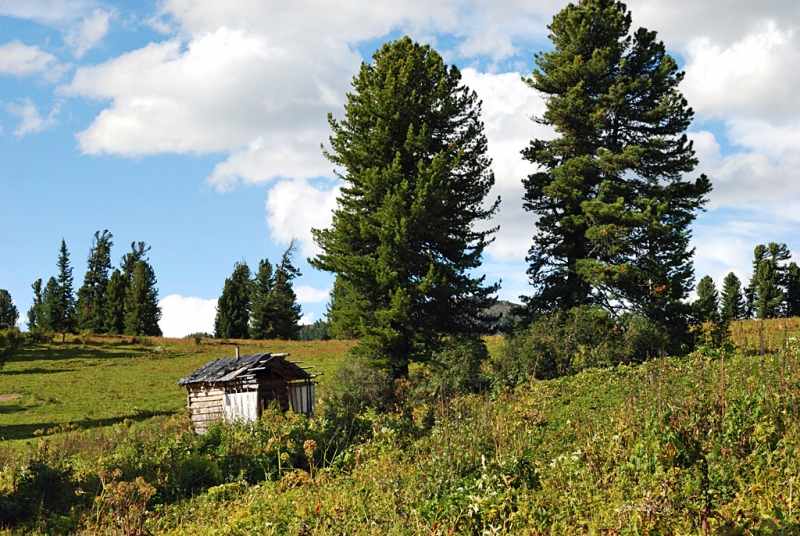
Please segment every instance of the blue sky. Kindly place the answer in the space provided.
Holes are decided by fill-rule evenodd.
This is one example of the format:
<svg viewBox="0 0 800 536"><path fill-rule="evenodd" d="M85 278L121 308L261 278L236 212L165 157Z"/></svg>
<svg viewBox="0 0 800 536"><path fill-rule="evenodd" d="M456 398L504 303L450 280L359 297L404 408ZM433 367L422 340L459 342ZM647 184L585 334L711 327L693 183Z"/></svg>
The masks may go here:
<svg viewBox="0 0 800 536"><path fill-rule="evenodd" d="M175 336L212 329L215 301L235 262L276 261L293 235L300 240L298 294L307 321L323 318L331 276L312 270L304 261L316 252L308 229L328 225L338 185L319 147L328 137L326 113L340 114L349 83L359 66L381 43L405 34L433 46L462 69L465 82L480 94L497 183L493 195L502 195L498 238L486 255L484 269L491 279L502 279L500 298L514 300L528 291L524 258L534 231L534 218L521 210L521 178L532 170L518 155L531 138L551 135L527 118L541 113L545 103L519 80L533 69L533 53L548 47L546 24L564 4L553 0L453 0L436 3L408 0L385 5L364 0L333 3L316 0L270 1L169 0L146 2L106 2L91 0L0 0L0 287L9 290L23 316L30 306L32 281L55 275L57 250L63 236L71 253L76 288L81 284L93 232L108 228L114 235L113 259L116 263L133 241L146 240L159 282L165 334ZM687 72L682 89L698 115L690 131L701 162L696 173L708 173L716 189L694 228L697 277L708 274L718 281L731 269L746 280L754 245L771 241L786 242L791 250L800 248L797 232L800 211L800 75L800 9L794 2L634 0L628 3L636 25L656 30Z"/></svg>

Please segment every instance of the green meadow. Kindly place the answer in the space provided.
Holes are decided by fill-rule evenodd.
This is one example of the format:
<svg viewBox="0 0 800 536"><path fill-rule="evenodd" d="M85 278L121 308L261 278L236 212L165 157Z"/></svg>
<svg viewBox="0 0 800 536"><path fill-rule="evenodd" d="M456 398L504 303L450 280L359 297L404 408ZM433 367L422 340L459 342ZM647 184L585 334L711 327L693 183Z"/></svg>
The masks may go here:
<svg viewBox="0 0 800 536"><path fill-rule="evenodd" d="M303 361L303 366L314 366L309 372L322 374L318 379L321 389L353 343L346 341L221 341L202 338L200 345L192 339L179 339L132 337L81 337L67 336L65 343L27 345L0 370L0 437L6 445L19 445L34 440L35 436L46 435L63 425L90 428L111 425L128 419L138 421L157 415L167 415L184 412L186 404L186 390L175 385L176 381L213 359L234 356L237 345L242 355L261 352L289 353L292 361Z"/></svg>

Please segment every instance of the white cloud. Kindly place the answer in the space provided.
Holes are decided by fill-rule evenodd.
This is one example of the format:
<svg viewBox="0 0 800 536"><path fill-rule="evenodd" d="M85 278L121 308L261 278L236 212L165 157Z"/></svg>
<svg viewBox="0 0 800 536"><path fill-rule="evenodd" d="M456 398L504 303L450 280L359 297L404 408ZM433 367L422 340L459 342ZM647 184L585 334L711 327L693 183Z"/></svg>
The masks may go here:
<svg viewBox="0 0 800 536"><path fill-rule="evenodd" d="M267 223L274 240L284 243L289 243L292 238L297 238L300 244L302 256L313 256L319 250L313 242L310 230L314 228L326 228L330 226L332 219L332 212L336 207L336 199L339 193L339 186L334 186L327 189L319 188L302 179L296 180L281 180L270 190L266 201Z"/></svg>
<svg viewBox="0 0 800 536"><path fill-rule="evenodd" d="M63 74L63 67L59 67L56 56L42 50L37 46L25 45L16 39L0 46L0 73L20 77L25 77L37 74L41 75L48 80L57 80Z"/></svg>
<svg viewBox="0 0 800 536"><path fill-rule="evenodd" d="M86 51L93 47L108 33L109 21L113 14L113 12L95 9L92 14L84 18L79 25L72 28L65 34L64 39L67 45L74 49L74 54L76 58L82 58Z"/></svg>
<svg viewBox="0 0 800 536"><path fill-rule="evenodd" d="M29 98L25 98L18 103L10 103L5 106L9 113L20 118L20 123L13 133L17 138L21 138L28 134L37 133L52 127L56 124L56 116L60 113L60 109L57 105L52 108L47 118L42 118L33 102Z"/></svg>
<svg viewBox="0 0 800 536"><path fill-rule="evenodd" d="M173 293L159 301L162 312L162 317L159 325L165 337L183 337L191 333L200 332L213 333L217 302L216 299L207 300L195 297L184 297Z"/></svg>
<svg viewBox="0 0 800 536"><path fill-rule="evenodd" d="M89 11L97 3L93 0L0 0L0 16L26 19L49 25L58 25L76 20Z"/></svg>
<svg viewBox="0 0 800 536"><path fill-rule="evenodd" d="M487 199L493 201L498 195L502 198L499 213L488 225L501 225L495 241L486 251L495 261L524 259L531 244L534 228L535 216L522 209L524 189L521 181L534 170L533 164L523 161L520 152L535 138L553 138L553 130L531 121L531 117L544 114L545 104L541 97L524 83L520 73L491 74L478 72L473 69L464 69L463 82L476 92L483 103L482 116L488 141L488 152L493 161L492 166L496 182Z"/></svg>
<svg viewBox="0 0 800 536"><path fill-rule="evenodd" d="M794 97L800 89L800 72L789 67L800 61L800 44L791 30L782 30L773 22L766 22L756 30L728 46L722 46L707 37L696 37L684 46L687 62L685 67L686 75L682 88L691 105L704 117L726 117L732 114L754 114L761 117L782 118L787 112L796 113L800 110L800 102Z"/></svg>
<svg viewBox="0 0 800 536"><path fill-rule="evenodd" d="M314 304L327 302L330 296L330 289L318 289L308 285L300 285L294 288L298 303L303 304Z"/></svg>

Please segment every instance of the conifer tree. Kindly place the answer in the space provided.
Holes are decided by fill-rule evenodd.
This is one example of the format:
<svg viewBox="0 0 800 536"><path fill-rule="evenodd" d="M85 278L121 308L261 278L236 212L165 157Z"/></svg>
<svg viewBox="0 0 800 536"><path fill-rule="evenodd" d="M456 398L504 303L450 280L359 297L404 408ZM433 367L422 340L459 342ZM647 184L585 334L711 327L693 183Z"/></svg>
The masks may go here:
<svg viewBox="0 0 800 536"><path fill-rule="evenodd" d="M65 337L65 334L74 332L77 325L76 319L75 296L74 296L72 271L69 260L69 254L63 237L57 263L58 270L57 289L51 320L53 331L62 333L62 343Z"/></svg>
<svg viewBox="0 0 800 536"><path fill-rule="evenodd" d="M19 318L19 312L13 301L12 297L8 291L4 289L0 289L0 329L7 329L16 327L17 322Z"/></svg>
<svg viewBox="0 0 800 536"><path fill-rule="evenodd" d="M692 144L685 134L694 113L677 88L684 75L653 32L642 28L630 34L631 16L624 4L614 0L585 0L562 9L548 26L554 50L536 55L537 68L527 83L547 100L547 110L537 122L554 127L556 138L533 140L522 156L541 169L525 179L524 207L538 216L537 229L528 258L528 272L535 294L525 300L532 314L596 303L617 315L630 311L654 321L670 335L673 351L686 342L689 307L684 301L694 281L689 227L712 187L705 175L692 182L683 179L697 164Z"/></svg>
<svg viewBox="0 0 800 536"><path fill-rule="evenodd" d="M157 280L153 268L145 259L139 259L133 267L131 279L127 286L125 301L124 326L124 333L132 335L161 336L162 332L158 323L161 318L161 310L158 304L158 291L156 287Z"/></svg>
<svg viewBox="0 0 800 536"><path fill-rule="evenodd" d="M225 280L222 294L218 300L217 313L215 320L215 337L229 339L227 338L245 339L249 338L250 300L251 274L247 263L236 263L231 277Z"/></svg>
<svg viewBox="0 0 800 536"><path fill-rule="evenodd" d="M353 285L344 278L337 276L334 281L333 287L330 294L331 298L327 308L326 315L329 323L331 337L338 339L359 339L364 333L364 324L362 320L362 312L369 309L369 303L361 296L357 292Z"/></svg>
<svg viewBox="0 0 800 536"><path fill-rule="evenodd" d="M463 85L458 68L446 66L438 52L405 38L383 45L354 77L342 120L328 118L331 127L330 148L325 154L340 170L344 183L330 229L313 230L314 239L323 251L311 261L313 267L336 274L339 284L349 287L364 308L356 313L364 332L355 353L391 370L395 377L406 375L409 361L426 361L447 335L479 333L481 312L493 303L497 285L488 286L473 274L495 229L476 231L475 226L495 214L499 201L483 204L494 182L476 94ZM337 306L353 312L360 305L338 301Z"/></svg>
<svg viewBox="0 0 800 536"><path fill-rule="evenodd" d="M251 339L268 339L272 330L272 325L274 314L271 298L275 282L275 278L272 265L268 259L264 259L259 262L259 266L254 278L251 289L250 304L251 308L250 335Z"/></svg>
<svg viewBox="0 0 800 536"><path fill-rule="evenodd" d="M728 322L744 318L746 312L744 299L742 293L741 280L731 271L725 278L723 282L723 288L721 296L721 321Z"/></svg>
<svg viewBox="0 0 800 536"><path fill-rule="evenodd" d="M285 340L297 340L300 328L299 323L301 316L301 306L297 303L292 281L302 273L293 265L293 259L296 249L296 240L292 239L291 243L283 254L280 263L275 266L275 279L269 301L273 316L271 328L268 338L275 338Z"/></svg>
<svg viewBox="0 0 800 536"><path fill-rule="evenodd" d="M78 326L80 330L84 330L94 333L101 333L105 331L106 294L109 281L109 272L112 267L110 253L110 249L113 244L111 240L113 235L105 229L101 235L100 231L95 232L87 263L88 265L83 284L78 291L77 309L78 315Z"/></svg>
<svg viewBox="0 0 800 536"><path fill-rule="evenodd" d="M106 295L104 317L104 332L112 334L123 334L125 327L125 299L128 287L127 282L119 269L114 269L109 279L109 283L106 291Z"/></svg>
<svg viewBox="0 0 800 536"><path fill-rule="evenodd" d="M784 301L786 296L784 289L787 267L779 263L789 259L791 254L785 244L772 242L767 245L759 245L754 249L753 274L747 290L748 305L757 319L775 318L783 316L785 307Z"/></svg>
<svg viewBox="0 0 800 536"><path fill-rule="evenodd" d="M697 292L698 298L693 304L695 318L699 323L708 322L715 322L719 321L719 295L713 280L710 276L706 275L699 282L697 286Z"/></svg>
<svg viewBox="0 0 800 536"><path fill-rule="evenodd" d="M50 277L46 285L42 294L41 319L41 323L39 327L46 331L56 331L55 323L54 319L61 316L58 297L59 293L59 286L55 277Z"/></svg>
<svg viewBox="0 0 800 536"><path fill-rule="evenodd" d="M786 317L796 317L800 316L800 268L795 262L791 262L788 266L786 276Z"/></svg>
<svg viewBox="0 0 800 536"><path fill-rule="evenodd" d="M43 328L42 284L42 279L40 278L31 285L34 293L33 302L27 313L27 325L30 332L37 328Z"/></svg>

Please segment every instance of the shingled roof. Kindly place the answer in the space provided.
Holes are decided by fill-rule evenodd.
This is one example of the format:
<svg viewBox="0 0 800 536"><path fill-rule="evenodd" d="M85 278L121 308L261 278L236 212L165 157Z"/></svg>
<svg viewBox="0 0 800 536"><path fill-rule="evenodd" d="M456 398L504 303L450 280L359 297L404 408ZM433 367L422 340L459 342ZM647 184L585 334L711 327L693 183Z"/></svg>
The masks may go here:
<svg viewBox="0 0 800 536"><path fill-rule="evenodd" d="M228 382L238 379L244 380L254 378L259 371L271 370L279 377L287 381L309 379L315 377L296 364L285 359L290 354L259 353L230 358L217 359L208 363L189 375L179 380L176 384L182 386L197 383L207 383L212 384Z"/></svg>

